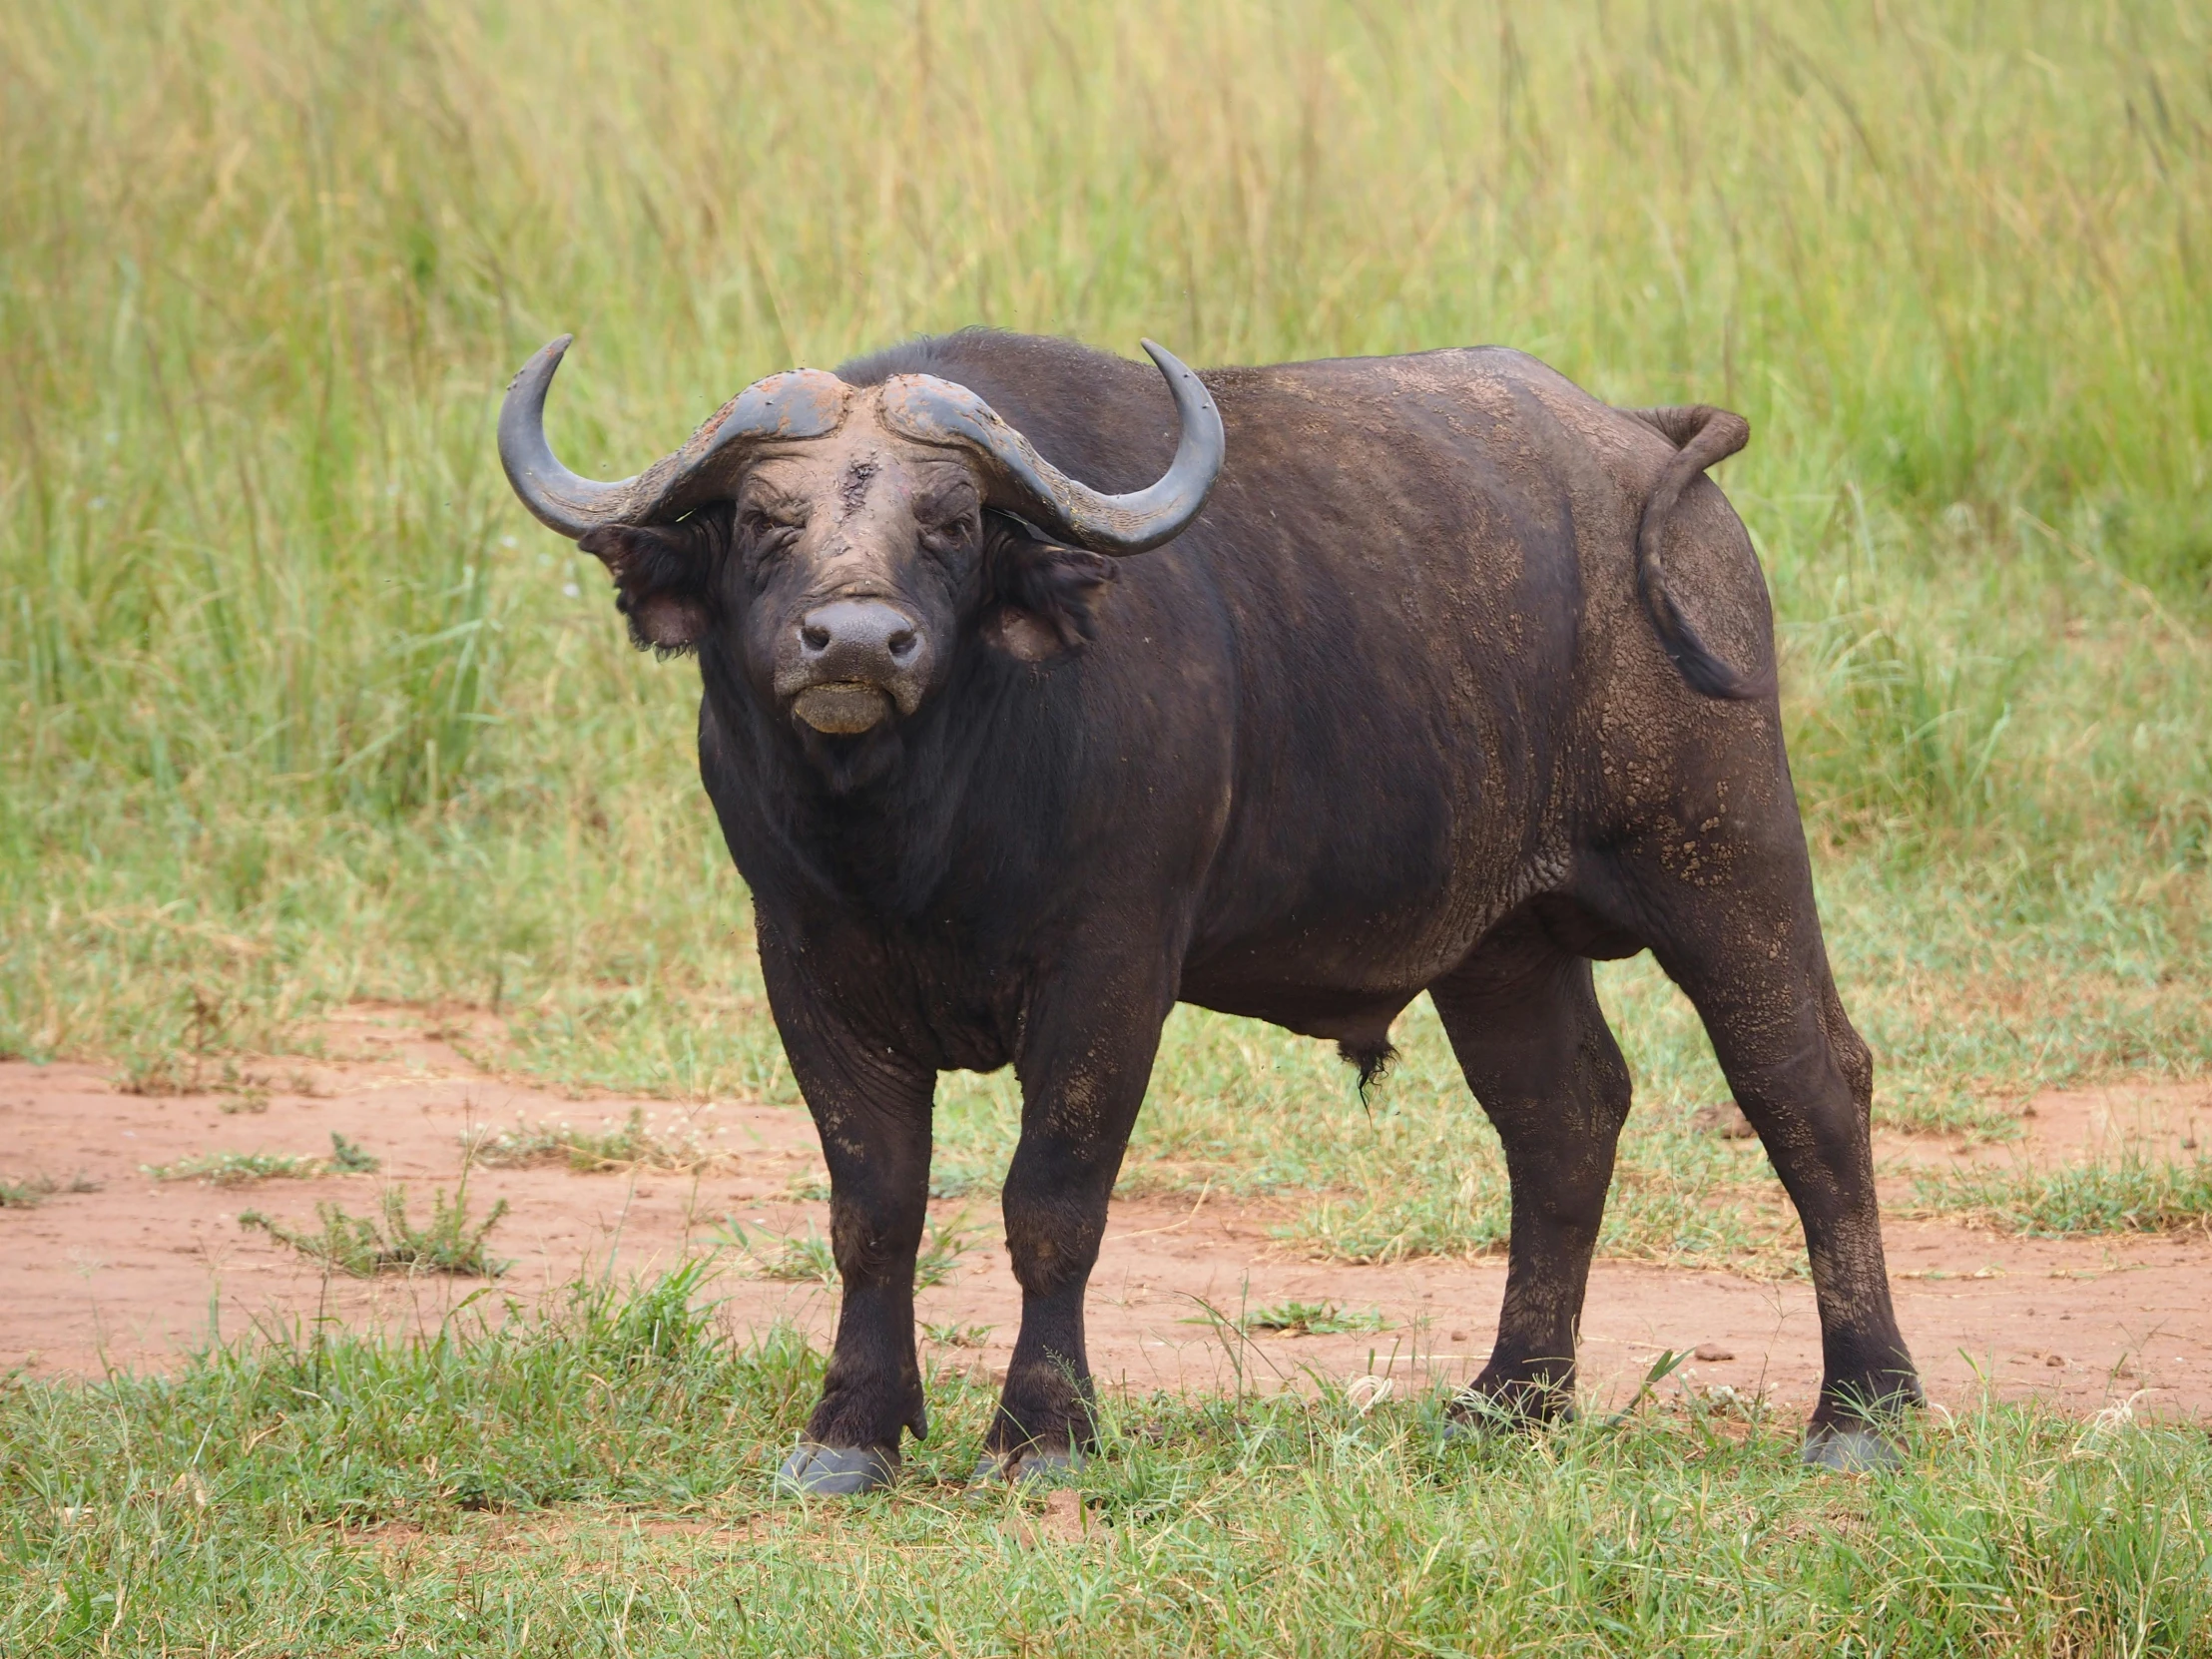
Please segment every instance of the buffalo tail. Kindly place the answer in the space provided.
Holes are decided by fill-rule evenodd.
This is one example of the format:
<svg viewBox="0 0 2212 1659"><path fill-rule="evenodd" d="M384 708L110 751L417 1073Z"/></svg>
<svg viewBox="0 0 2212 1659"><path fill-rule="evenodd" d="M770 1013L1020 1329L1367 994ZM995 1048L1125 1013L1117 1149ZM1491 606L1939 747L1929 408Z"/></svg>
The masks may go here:
<svg viewBox="0 0 2212 1659"><path fill-rule="evenodd" d="M1742 449L1749 440L1749 422L1739 414L1706 405L1625 410L1676 444L1677 452L1666 464L1645 503L1637 535L1637 588L1665 650L1689 686L1707 697L1730 700L1756 699L1776 689L1772 673L1750 678L1715 656L1681 608L1670 587L1660 558L1664 529L1683 489L1706 469Z"/></svg>

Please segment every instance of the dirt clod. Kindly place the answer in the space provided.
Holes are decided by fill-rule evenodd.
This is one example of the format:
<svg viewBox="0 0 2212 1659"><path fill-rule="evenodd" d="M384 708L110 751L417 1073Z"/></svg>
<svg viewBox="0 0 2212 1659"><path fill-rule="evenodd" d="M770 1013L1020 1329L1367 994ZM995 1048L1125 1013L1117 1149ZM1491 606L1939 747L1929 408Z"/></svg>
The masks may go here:
<svg viewBox="0 0 2212 1659"><path fill-rule="evenodd" d="M1015 1514L1002 1523L1002 1530L1019 1545L1032 1548L1044 1542L1080 1542L1098 1522L1086 1515L1080 1494L1071 1488L1058 1488L1046 1494L1040 1514Z"/></svg>

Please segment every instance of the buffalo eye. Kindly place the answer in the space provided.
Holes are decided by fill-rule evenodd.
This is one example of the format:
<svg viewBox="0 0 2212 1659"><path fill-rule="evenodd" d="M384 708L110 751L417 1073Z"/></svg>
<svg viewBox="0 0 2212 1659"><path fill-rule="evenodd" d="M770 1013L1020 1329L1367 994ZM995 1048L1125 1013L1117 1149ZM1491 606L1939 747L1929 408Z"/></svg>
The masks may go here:
<svg viewBox="0 0 2212 1659"><path fill-rule="evenodd" d="M923 530L921 539L926 547L937 553L952 553L972 545L977 531L976 517L972 514L962 514Z"/></svg>
<svg viewBox="0 0 2212 1659"><path fill-rule="evenodd" d="M747 503L740 511L739 522L747 542L760 552L780 551L795 541L808 520L808 507L802 502L772 500Z"/></svg>
<svg viewBox="0 0 2212 1659"><path fill-rule="evenodd" d="M981 532L981 506L971 490L962 488L919 501L915 509L920 542L934 553L949 553L973 546Z"/></svg>

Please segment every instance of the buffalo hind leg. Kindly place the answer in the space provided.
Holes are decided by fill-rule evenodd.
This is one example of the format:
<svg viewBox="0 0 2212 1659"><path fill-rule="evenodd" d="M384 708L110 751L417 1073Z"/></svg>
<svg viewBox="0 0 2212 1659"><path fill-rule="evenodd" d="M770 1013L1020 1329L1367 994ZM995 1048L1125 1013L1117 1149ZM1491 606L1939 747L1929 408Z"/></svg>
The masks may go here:
<svg viewBox="0 0 2212 1659"><path fill-rule="evenodd" d="M1802 1221L1822 1327L1825 1375L1804 1451L1808 1463L1853 1469L1896 1461L1882 1427L1899 1409L1924 1400L1918 1376L1897 1324L1887 1275L1871 1150L1872 1055L1845 1015L1826 955L1801 836L1792 823L1780 847L1738 846L1730 881L1699 892L1654 871L1641 909L1654 922L1654 955L1696 1006L1739 1106L1755 1128Z"/></svg>
<svg viewBox="0 0 2212 1659"><path fill-rule="evenodd" d="M1611 1178L1616 1142L1630 1103L1630 1076L1595 997L1589 961L1560 949L1525 915L1500 924L1463 964L1429 989L1470 1087L1500 1135L1507 1164L1511 1205L1507 1285L1493 1355L1455 1407L1456 1417L1476 1420L1501 1411L1533 1421L1571 1414L1575 1380L1575 1345L1588 1273Z"/></svg>

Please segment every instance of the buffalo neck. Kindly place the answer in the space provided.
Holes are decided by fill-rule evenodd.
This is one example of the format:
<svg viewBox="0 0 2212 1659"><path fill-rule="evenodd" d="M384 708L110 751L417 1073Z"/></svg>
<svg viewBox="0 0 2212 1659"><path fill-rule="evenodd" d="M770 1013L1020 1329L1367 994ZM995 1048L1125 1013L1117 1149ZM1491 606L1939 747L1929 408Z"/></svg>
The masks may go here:
<svg viewBox="0 0 2212 1659"><path fill-rule="evenodd" d="M861 912L910 925L950 917L988 889L1001 902L1007 890L1044 875L1066 792L1062 749L1036 740L1035 726L1072 698L1074 686L1042 687L1038 670L992 659L971 648L956 663L946 685L892 730L861 740L877 749L842 768L821 764L785 712L765 706L726 655L702 652L701 768L733 856L757 899ZM1046 672L1058 676L1080 672L1071 661Z"/></svg>

